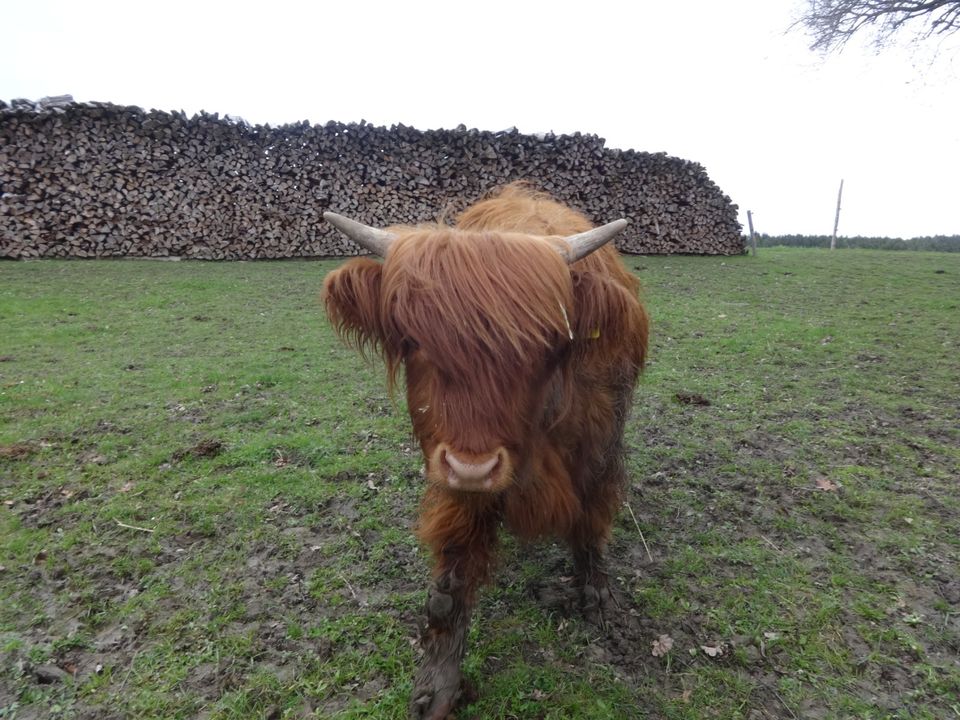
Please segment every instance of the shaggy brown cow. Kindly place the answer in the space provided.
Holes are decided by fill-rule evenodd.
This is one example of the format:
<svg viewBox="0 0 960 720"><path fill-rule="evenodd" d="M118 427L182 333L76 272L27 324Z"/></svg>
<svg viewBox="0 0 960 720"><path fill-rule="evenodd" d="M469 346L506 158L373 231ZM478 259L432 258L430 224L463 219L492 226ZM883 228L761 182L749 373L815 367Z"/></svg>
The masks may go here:
<svg viewBox="0 0 960 720"><path fill-rule="evenodd" d="M518 183L465 210L454 229L440 224L375 230L329 212L325 218L385 262L357 258L326 277L323 295L329 317L340 335L363 349L373 348L385 357L392 384L404 367L410 416L424 456L427 485L418 525L419 537L431 548L435 561L434 580L428 592L422 661L414 683L410 714L419 718L447 718L459 695L466 634L478 586L489 579L498 529L502 525L524 540L554 534L570 543L584 612L597 619L610 595L603 556L624 485L623 426L647 347L648 318L638 298L638 283L607 242L627 225L623 219L594 230L584 216Z"/></svg>

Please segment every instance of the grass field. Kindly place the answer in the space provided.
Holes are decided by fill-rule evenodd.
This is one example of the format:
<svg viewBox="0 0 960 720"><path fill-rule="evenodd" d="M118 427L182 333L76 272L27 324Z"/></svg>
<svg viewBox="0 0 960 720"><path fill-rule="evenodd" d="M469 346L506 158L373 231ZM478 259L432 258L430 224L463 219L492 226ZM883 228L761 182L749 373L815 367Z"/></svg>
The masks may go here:
<svg viewBox="0 0 960 720"><path fill-rule="evenodd" d="M414 640L430 568L411 531L422 482L402 396L388 398L381 370L337 343L315 302L323 275L338 263L47 262L0 263L0 718L404 718L417 649ZM652 363L638 391L627 435L632 483L611 547L611 566L628 604L622 621L601 632L537 598L572 570L560 545L505 543L496 583L481 598L465 668L480 696L460 718L960 718L960 254L768 249L755 258L631 257L653 318Z"/></svg>

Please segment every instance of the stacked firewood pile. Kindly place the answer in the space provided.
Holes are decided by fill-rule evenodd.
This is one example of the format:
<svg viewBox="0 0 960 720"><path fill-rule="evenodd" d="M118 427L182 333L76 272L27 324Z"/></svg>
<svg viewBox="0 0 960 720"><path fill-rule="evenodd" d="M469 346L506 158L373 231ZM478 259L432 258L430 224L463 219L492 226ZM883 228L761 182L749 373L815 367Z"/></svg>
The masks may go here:
<svg viewBox="0 0 960 720"><path fill-rule="evenodd" d="M389 129L361 124L252 126L241 120L204 113L194 116L100 103L76 104L68 97L0 104L0 258L126 256L243 259L351 255L361 251L321 220L328 208L372 225L408 224L451 217L495 186L525 178L599 223L626 216L632 222L617 244L631 253L737 254L744 251L735 207L697 164L665 155L605 149L603 139L588 135L524 135L514 130L495 133L466 129L422 131L400 125Z"/></svg>

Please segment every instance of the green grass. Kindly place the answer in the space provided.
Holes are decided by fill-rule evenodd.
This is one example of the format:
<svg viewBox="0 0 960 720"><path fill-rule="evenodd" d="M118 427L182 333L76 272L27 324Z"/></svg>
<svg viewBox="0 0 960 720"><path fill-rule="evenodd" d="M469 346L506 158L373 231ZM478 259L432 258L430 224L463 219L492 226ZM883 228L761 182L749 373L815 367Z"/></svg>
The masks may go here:
<svg viewBox="0 0 960 720"><path fill-rule="evenodd" d="M0 718L404 718L416 657L414 639L429 572L428 559L411 534L422 483L402 396L388 398L381 366L363 361L335 340L315 300L324 274L338 263L49 262L0 264L0 668ZM463 718L960 718L960 399L960 255L771 249L754 258L629 257L642 280L653 321L651 363L637 393L628 435L631 488L611 546L611 564L633 625L604 633L538 601L532 588L557 582L571 571L563 549L550 541L528 548L505 540L496 584L482 594L465 667L479 698L460 713ZM653 657L651 643L664 633L675 641L666 657ZM709 406L681 404L677 393L700 393ZM39 677L58 666L66 675L45 683Z"/></svg>

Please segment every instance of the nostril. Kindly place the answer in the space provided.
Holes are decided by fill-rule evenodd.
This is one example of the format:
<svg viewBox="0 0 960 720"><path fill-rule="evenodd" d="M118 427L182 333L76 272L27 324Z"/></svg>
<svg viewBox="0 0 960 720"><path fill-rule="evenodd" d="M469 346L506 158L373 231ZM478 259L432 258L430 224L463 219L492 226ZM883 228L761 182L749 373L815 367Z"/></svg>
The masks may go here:
<svg viewBox="0 0 960 720"><path fill-rule="evenodd" d="M441 455L441 459L445 461L454 475L461 480L469 482L476 482L486 479L501 461L498 453L480 462L469 462L458 457L450 451L444 451Z"/></svg>

